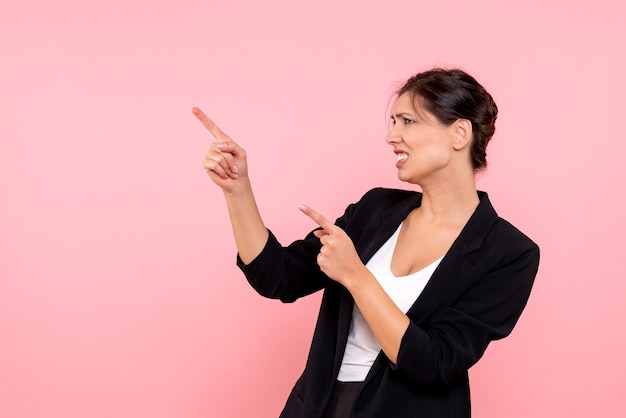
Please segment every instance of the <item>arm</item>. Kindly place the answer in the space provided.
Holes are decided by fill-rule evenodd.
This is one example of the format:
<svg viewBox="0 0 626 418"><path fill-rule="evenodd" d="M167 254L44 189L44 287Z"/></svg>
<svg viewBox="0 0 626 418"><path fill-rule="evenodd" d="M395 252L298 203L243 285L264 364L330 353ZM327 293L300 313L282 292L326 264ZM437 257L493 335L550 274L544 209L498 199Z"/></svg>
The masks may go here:
<svg viewBox="0 0 626 418"><path fill-rule="evenodd" d="M209 176L223 191L239 256L244 263L250 263L262 250L268 239L269 233L263 222L256 203L248 175L247 158L245 150L236 144L232 139L222 132L212 120L198 108L193 108L193 113L204 125L215 138L216 142L212 143L203 163L205 169Z"/></svg>
<svg viewBox="0 0 626 418"><path fill-rule="evenodd" d="M360 274L348 277L343 283L349 291L375 337L381 346L382 351L393 364L397 363L402 340L410 324L410 318L400 310L369 271L364 267L365 271Z"/></svg>
<svg viewBox="0 0 626 418"><path fill-rule="evenodd" d="M285 247L280 244L271 232L269 237L262 251L250 264L244 264L240 258L238 263L252 287L261 295L269 298L278 299L284 302L293 302L299 298L313 293L329 285L332 281L327 275L322 272L317 262L317 256L322 245L315 229L302 239L296 241ZM366 194L359 203L349 205L342 216L337 219L337 225L344 227L349 223L357 207L366 199Z"/></svg>

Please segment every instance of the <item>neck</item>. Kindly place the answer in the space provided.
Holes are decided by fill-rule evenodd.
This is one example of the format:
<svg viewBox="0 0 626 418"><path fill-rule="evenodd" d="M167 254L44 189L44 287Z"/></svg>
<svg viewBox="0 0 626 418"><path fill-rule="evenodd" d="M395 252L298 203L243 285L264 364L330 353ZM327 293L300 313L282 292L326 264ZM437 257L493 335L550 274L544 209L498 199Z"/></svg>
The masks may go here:
<svg viewBox="0 0 626 418"><path fill-rule="evenodd" d="M441 220L458 220L465 223L479 204L479 200L475 184L475 179L472 173L472 177L466 177L458 178L443 182L439 182L435 184L425 184L421 185L423 194L422 201L420 208L422 215L432 219Z"/></svg>

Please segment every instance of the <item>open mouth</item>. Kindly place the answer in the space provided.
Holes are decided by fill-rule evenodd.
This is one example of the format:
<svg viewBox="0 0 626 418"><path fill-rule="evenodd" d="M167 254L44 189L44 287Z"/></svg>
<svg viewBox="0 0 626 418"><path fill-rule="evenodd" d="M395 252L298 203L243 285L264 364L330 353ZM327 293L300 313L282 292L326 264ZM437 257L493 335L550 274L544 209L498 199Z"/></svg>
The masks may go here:
<svg viewBox="0 0 626 418"><path fill-rule="evenodd" d="M400 162L405 162L408 158L408 154L404 153L398 153L397 156L397 161Z"/></svg>

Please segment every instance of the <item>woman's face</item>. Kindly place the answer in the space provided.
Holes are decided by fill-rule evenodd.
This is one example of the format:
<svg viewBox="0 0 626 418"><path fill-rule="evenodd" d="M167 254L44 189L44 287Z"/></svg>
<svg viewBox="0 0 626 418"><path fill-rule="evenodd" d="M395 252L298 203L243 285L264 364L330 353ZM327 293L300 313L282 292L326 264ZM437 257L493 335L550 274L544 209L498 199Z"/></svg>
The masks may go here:
<svg viewBox="0 0 626 418"><path fill-rule="evenodd" d="M444 178L453 159L454 150L453 145L454 134L452 126L445 126L430 112L419 105L419 100L414 100L410 94L406 93L398 98L393 107L391 117L393 126L387 136L386 141L393 146L397 159L396 166L398 170L398 176L400 180L421 185L425 182L439 178Z"/></svg>

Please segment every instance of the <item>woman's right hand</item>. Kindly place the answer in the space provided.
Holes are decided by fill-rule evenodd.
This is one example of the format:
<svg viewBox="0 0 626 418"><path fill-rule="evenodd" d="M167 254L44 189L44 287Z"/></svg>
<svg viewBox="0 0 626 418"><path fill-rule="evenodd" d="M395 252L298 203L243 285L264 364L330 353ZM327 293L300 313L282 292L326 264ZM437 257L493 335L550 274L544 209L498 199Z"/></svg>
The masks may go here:
<svg viewBox="0 0 626 418"><path fill-rule="evenodd" d="M236 192L239 188L244 186L247 181L247 160L245 150L239 146L227 135L203 112L195 106L192 110L193 114L198 118L214 137L216 141L212 143L210 148L205 157L203 164L205 170L214 183L218 185L226 193Z"/></svg>
<svg viewBox="0 0 626 418"><path fill-rule="evenodd" d="M246 152L229 137L219 129L215 123L199 109L194 107L192 111L216 139L212 144L203 161L203 165L210 178L223 190L239 255L242 261L247 264L254 260L263 249L268 239L269 233L262 220L249 182Z"/></svg>

